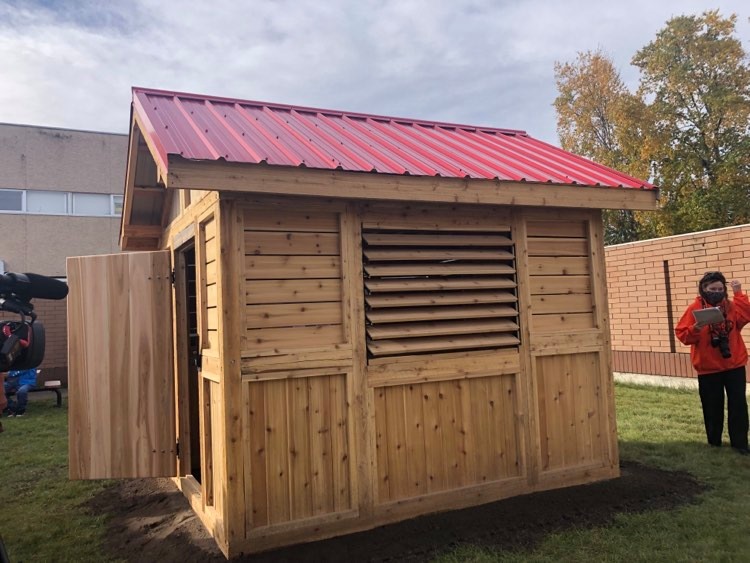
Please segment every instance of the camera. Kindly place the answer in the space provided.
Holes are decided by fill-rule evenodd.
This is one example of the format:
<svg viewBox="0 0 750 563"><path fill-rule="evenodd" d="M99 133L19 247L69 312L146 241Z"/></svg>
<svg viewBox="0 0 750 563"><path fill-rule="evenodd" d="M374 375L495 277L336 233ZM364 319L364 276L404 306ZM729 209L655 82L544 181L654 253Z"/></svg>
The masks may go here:
<svg viewBox="0 0 750 563"><path fill-rule="evenodd" d="M721 354L723 358L731 358L731 352L729 347L728 336L725 334L713 334L711 338L711 343L712 347L718 347Z"/></svg>
<svg viewBox="0 0 750 563"><path fill-rule="evenodd" d="M0 372L35 368L39 366L44 358L45 342L45 333L43 324L37 321L37 316L31 303L32 298L51 299L64 299L68 292L67 284L56 279L31 273L23 274L8 273L0 275L0 310L19 315L19 320L0 320Z"/></svg>

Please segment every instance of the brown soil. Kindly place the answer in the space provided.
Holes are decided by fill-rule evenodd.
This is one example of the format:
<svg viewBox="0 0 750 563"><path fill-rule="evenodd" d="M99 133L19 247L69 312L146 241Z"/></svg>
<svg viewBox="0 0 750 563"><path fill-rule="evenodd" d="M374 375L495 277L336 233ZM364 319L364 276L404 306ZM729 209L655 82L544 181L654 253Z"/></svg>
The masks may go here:
<svg viewBox="0 0 750 563"><path fill-rule="evenodd" d="M464 543L506 550L528 550L548 534L572 528L593 528L610 525L617 514L671 509L691 502L706 488L687 473L665 471L633 463L622 463L621 477L609 481L520 496L476 507L426 516L360 533L277 550L239 559L247 562L402 561L427 561L438 553ZM177 488L168 479L149 479L121 482L103 491L89 503L88 508L95 515L107 515L107 533L106 548L111 555L131 561L158 561L164 563L221 562L224 558Z"/></svg>

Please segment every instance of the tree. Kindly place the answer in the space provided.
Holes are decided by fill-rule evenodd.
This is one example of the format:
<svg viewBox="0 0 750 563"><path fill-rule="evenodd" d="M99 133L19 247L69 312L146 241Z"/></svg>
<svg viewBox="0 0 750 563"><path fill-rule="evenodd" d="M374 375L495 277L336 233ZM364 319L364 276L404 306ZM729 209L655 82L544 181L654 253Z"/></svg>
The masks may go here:
<svg viewBox="0 0 750 563"><path fill-rule="evenodd" d="M664 211L659 220L661 234L672 234L750 222L750 201L747 190L749 180L748 151L750 140L750 69L740 41L734 36L736 16L723 19L716 10L697 16L682 16L671 19L653 41L638 52L631 62L641 70L639 97L652 100L650 106L657 135L665 141L655 148L652 158L656 164L657 177L664 197Z"/></svg>
<svg viewBox="0 0 750 563"><path fill-rule="evenodd" d="M611 59L602 52L598 51L579 53L575 63L555 63L555 75L559 94L554 103L557 113L558 131L562 148L637 177L648 176L648 162L641 157L642 132L631 124L649 122L641 117L645 109L634 96L629 93ZM638 222L634 213L628 210L606 210L603 214L605 229L605 243L614 244L637 240L639 233Z"/></svg>
<svg viewBox="0 0 750 563"><path fill-rule="evenodd" d="M599 51L580 54L575 62L554 65L559 94L555 101L561 145L567 149L640 178L649 178L661 188L661 213L605 212L606 239L608 243L700 230L750 222L750 68L740 42L734 37L736 16L723 19L716 10L697 16L682 16L671 19L653 41L638 52L631 62L641 70L640 87L633 95L623 84L611 60Z"/></svg>

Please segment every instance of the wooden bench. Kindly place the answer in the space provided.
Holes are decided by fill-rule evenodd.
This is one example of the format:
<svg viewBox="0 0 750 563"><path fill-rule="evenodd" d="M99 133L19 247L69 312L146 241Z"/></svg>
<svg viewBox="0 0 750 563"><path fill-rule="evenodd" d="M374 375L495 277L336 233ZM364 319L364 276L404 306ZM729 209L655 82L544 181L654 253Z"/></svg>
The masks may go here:
<svg viewBox="0 0 750 563"><path fill-rule="evenodd" d="M54 392L56 395L56 405L59 409L62 405L61 381L57 380L52 380L44 382L43 386L38 386L33 389L29 391L30 393L49 392Z"/></svg>

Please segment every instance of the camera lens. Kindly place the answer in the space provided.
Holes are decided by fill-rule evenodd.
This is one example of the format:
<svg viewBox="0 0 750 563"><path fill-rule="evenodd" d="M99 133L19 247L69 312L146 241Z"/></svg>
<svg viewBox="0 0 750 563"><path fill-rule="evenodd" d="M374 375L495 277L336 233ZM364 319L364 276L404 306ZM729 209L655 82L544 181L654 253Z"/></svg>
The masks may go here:
<svg viewBox="0 0 750 563"><path fill-rule="evenodd" d="M721 354L723 358L731 358L731 352L729 347L728 338L725 336L720 338L719 347Z"/></svg>

